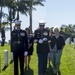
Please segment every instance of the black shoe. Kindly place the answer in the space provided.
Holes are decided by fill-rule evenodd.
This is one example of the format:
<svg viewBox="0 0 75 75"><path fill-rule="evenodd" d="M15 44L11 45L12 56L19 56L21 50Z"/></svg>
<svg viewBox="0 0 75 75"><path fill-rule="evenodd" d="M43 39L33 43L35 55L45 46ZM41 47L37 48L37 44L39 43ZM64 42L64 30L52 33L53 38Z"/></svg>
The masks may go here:
<svg viewBox="0 0 75 75"><path fill-rule="evenodd" d="M61 73L62 72L58 71L58 75L61 75Z"/></svg>
<svg viewBox="0 0 75 75"><path fill-rule="evenodd" d="M3 46L5 45L0 45Z"/></svg>

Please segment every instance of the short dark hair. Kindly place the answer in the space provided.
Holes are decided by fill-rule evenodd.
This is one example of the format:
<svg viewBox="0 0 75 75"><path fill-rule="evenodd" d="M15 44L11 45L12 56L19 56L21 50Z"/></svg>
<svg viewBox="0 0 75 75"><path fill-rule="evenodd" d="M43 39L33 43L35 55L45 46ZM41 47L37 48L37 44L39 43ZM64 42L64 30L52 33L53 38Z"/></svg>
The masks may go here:
<svg viewBox="0 0 75 75"><path fill-rule="evenodd" d="M30 34L30 28L25 28L26 31L27 29Z"/></svg>

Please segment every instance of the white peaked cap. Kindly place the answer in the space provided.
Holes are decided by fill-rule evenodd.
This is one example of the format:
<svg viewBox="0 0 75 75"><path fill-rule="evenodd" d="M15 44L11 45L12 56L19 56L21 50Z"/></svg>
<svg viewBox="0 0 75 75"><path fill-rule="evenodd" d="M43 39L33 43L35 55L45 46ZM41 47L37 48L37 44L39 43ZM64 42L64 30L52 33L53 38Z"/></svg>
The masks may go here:
<svg viewBox="0 0 75 75"><path fill-rule="evenodd" d="M38 21L39 24L43 24L47 23L43 20Z"/></svg>
<svg viewBox="0 0 75 75"><path fill-rule="evenodd" d="M22 21L18 20L14 21L15 24L19 24L20 25Z"/></svg>

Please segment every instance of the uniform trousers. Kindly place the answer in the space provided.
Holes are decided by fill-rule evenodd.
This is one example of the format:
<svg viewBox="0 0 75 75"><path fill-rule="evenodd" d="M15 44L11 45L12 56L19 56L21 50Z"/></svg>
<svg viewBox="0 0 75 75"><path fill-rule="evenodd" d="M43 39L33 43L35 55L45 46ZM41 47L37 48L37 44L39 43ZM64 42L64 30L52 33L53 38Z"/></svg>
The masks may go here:
<svg viewBox="0 0 75 75"><path fill-rule="evenodd" d="M47 59L48 53L46 54L42 54L38 53L38 75L42 75L46 73L47 63Z"/></svg>
<svg viewBox="0 0 75 75"><path fill-rule="evenodd" d="M60 72L60 67L59 69L60 65L60 61L62 53L62 50L58 50L55 52L51 50L50 54L50 58L53 66L53 71L55 75L59 70Z"/></svg>
<svg viewBox="0 0 75 75"><path fill-rule="evenodd" d="M2 38L1 46L4 46L5 40L6 39Z"/></svg>
<svg viewBox="0 0 75 75"><path fill-rule="evenodd" d="M14 56L13 54L14 58L14 75L18 75L18 59L19 57L20 65L20 71L21 75L23 75L24 71L24 53L18 52L13 52Z"/></svg>

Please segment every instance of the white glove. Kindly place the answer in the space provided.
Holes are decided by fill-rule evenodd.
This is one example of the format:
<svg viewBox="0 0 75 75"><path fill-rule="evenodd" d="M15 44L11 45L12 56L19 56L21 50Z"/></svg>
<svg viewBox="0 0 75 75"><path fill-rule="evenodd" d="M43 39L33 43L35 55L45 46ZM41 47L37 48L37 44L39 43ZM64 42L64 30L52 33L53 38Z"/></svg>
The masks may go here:
<svg viewBox="0 0 75 75"><path fill-rule="evenodd" d="M27 56L28 52L26 50L24 53L24 56Z"/></svg>
<svg viewBox="0 0 75 75"><path fill-rule="evenodd" d="M41 39L39 39L39 43L43 43L43 40Z"/></svg>
<svg viewBox="0 0 75 75"><path fill-rule="evenodd" d="M47 38L43 38L43 41L47 41Z"/></svg>
<svg viewBox="0 0 75 75"><path fill-rule="evenodd" d="M48 43L51 43L51 40L49 40Z"/></svg>

